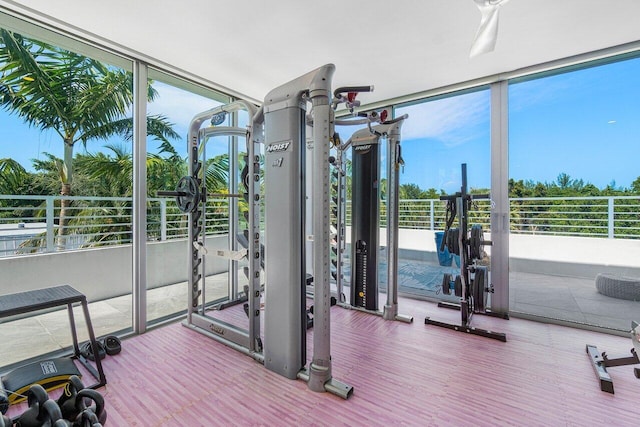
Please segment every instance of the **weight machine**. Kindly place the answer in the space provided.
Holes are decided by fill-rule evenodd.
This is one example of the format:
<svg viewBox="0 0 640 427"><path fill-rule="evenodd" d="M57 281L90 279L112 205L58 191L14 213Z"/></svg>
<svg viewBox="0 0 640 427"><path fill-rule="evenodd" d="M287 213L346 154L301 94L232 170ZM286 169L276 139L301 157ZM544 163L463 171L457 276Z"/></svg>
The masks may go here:
<svg viewBox="0 0 640 427"><path fill-rule="evenodd" d="M486 308L488 294L493 293L493 288L489 281L488 267L479 266L477 261L481 259L484 245L491 245L490 241L484 240L482 229L480 225L474 225L469 232L469 212L475 199L488 199L490 195L472 195L467 192L467 164L461 164L462 180L461 191L454 194L439 197L447 202L445 234L439 249L442 253L446 246L451 254L460 255L460 274L453 278L451 274L443 275L442 289L445 294L449 295L452 289L456 296L460 298L460 304L440 302L439 307L458 309L461 313L461 325L456 325L434 320L429 317L425 317L425 323L506 342L506 334L488 330L472 327L471 322L474 314L481 314L508 319L508 314L495 313ZM451 228L457 216L459 228Z"/></svg>
<svg viewBox="0 0 640 427"><path fill-rule="evenodd" d="M230 197L229 251L219 250L216 255L229 259L230 291L229 298L237 298L237 262L246 256L249 270L258 274L249 274L246 295L250 311L259 313L260 301L260 257L247 256L260 250L259 216L249 214L247 218L248 228L243 234L257 236L249 240L247 249L237 251L237 199L243 197L249 205L249 212L259 213L260 205L259 179L260 171L259 157L262 129L259 124L254 124L253 117L258 111L257 107L243 99L211 109L197 115L191 121L188 135L189 175L180 179L175 191L159 191L158 196L175 196L178 207L181 211L188 214L188 227L189 255L188 259L189 305L184 325L217 339L241 352L255 356L259 361L262 348L259 316L249 316L249 328L245 330L218 319L206 313L207 305L205 281L207 275L206 264L208 251L206 241L207 237L206 230L207 219L206 202L211 197ZM206 157L206 145L209 140L219 136L245 138L247 153L247 176L252 179L245 179L245 194L234 193L208 194L206 190L204 165ZM247 111L249 118L247 127L220 126L228 114L235 113L241 110ZM230 171L237 171L237 142L230 142ZM237 191L236 179L230 176L230 189ZM212 126L201 127L209 119Z"/></svg>
<svg viewBox="0 0 640 427"><path fill-rule="evenodd" d="M610 358L605 351L600 354L596 346L590 345L586 345L586 351L591 361L595 374L599 381L601 390L609 393L614 394L614 388L612 379L606 368L621 366L640 364L640 360L638 355L640 352L640 325L636 322L632 320L630 333L632 341L631 356ZM640 368L634 367L634 373L635 377L640 379Z"/></svg>
<svg viewBox="0 0 640 427"><path fill-rule="evenodd" d="M403 161L401 156L400 135L401 127L408 114L394 119L386 120L386 110L379 114L375 112L360 114L361 118L353 120L337 120L336 125L356 125L367 124L365 128L356 131L345 144L336 143L337 155L333 162L334 204L334 228L336 236L332 252L333 277L336 282L337 294L341 306L380 315L386 320L397 320L409 323L413 322L413 316L398 314L397 262L398 258L398 212L399 170ZM388 259L387 278L387 300L382 313L378 307L378 275L380 188L380 153L381 139L386 139L388 159L387 164L387 255ZM352 154L351 265L350 299L348 304L343 292L343 271L345 247L346 201L346 189L345 152L351 146Z"/></svg>
<svg viewBox="0 0 640 427"><path fill-rule="evenodd" d="M182 179L176 191L158 194L176 196L179 206L189 214L189 308L184 325L231 347L264 364L266 368L291 379L303 379L312 391L327 391L346 399L352 395L353 387L334 379L331 372L330 336L329 201L329 143L334 132L334 108L340 101L332 105L330 86L335 67L329 63L269 92L260 110L246 101L239 101L201 113L192 120L189 133L189 176ZM248 249L224 251L223 255L236 259L246 255L248 262L247 310L250 328L244 330L205 313L205 261L206 189L203 182L204 139L214 135L227 135L247 138L247 169L242 174L247 193L224 195L245 198L249 206L248 229L238 235L244 236ZM314 343L311 363L307 369L306 338L307 323L306 308L306 258L305 245L307 240L312 240L314 297ZM305 145L312 145L312 200L314 208L311 214L313 235L305 234L306 205L305 182L306 178ZM232 127L210 127L199 129L206 119L220 124L219 115L241 109L248 111L250 119L247 129ZM264 302L264 344L260 335L261 265L265 276ZM260 145L264 143L264 201L260 194ZM306 110L309 103L312 107L309 114L313 123L311 143L306 141ZM260 211L262 201L264 206L264 247L261 243ZM230 230L236 245L236 235Z"/></svg>

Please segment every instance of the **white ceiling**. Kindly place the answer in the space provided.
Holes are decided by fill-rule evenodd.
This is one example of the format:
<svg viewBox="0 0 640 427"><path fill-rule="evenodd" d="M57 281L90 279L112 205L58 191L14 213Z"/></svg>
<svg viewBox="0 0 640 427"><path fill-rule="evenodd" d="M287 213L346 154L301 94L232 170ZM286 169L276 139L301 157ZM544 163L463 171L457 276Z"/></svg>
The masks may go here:
<svg viewBox="0 0 640 427"><path fill-rule="evenodd" d="M472 0L320 0L226 0L20 0L20 4L88 32L107 39L236 91L256 100L262 100L269 90L325 63L335 63L334 86L374 84L376 92L360 97L364 104L463 82L604 48L640 40L640 0L511 0L501 8L498 41L494 52L470 59L469 50L480 21L480 13Z"/></svg>

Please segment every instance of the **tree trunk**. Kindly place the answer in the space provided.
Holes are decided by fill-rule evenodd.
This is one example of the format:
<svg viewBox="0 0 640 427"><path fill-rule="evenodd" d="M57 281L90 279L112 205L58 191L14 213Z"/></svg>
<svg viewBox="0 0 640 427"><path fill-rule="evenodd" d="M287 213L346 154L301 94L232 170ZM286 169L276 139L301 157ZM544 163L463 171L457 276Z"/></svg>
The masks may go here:
<svg viewBox="0 0 640 427"><path fill-rule="evenodd" d="M56 246L56 250L60 251L65 250L66 246L67 225L68 221L68 210L70 206L71 201L67 198L62 198L60 202L60 208L58 230L57 242ZM69 196L71 193L71 184L67 183L63 183L61 186L61 196Z"/></svg>
<svg viewBox="0 0 640 427"><path fill-rule="evenodd" d="M71 201L63 197L70 196L71 192L73 165L73 144L71 138L65 138L64 143L64 168L60 171L61 185L61 191L60 193L62 197L60 204L60 208L58 234L56 248L57 251L62 251L66 249L66 241L68 218L68 213Z"/></svg>

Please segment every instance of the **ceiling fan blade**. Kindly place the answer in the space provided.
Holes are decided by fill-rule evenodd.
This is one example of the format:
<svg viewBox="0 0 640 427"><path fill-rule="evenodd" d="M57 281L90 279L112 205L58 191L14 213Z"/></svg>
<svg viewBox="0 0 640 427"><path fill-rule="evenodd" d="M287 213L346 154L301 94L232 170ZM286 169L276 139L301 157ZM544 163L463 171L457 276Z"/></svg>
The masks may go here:
<svg viewBox="0 0 640 427"><path fill-rule="evenodd" d="M481 21L472 46L470 52L470 57L472 58L482 54L490 52L494 50L496 44L498 31L498 19L500 7L510 0L474 0L481 13Z"/></svg>

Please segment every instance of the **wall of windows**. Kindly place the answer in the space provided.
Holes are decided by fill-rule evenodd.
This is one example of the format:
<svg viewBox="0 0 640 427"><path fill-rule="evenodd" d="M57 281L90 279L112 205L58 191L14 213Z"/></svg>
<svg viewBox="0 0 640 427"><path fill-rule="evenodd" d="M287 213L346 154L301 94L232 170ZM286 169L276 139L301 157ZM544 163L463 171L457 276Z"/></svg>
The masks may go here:
<svg viewBox="0 0 640 427"><path fill-rule="evenodd" d="M640 277L640 269L637 262L638 251L640 199L640 171L637 167L637 160L640 156L640 105L637 101L640 94L640 59L629 59L616 62L514 81L509 88L509 187L511 202L510 269L511 309L515 312L620 330L628 330L631 320L640 308L639 302L617 298L599 292L596 285L598 275L610 275L617 281L621 276ZM629 286L621 281L618 287Z"/></svg>
<svg viewBox="0 0 640 427"><path fill-rule="evenodd" d="M395 117L408 113L408 118L402 126L402 156L405 162L400 178L400 242L399 288L401 292L434 298L456 299L441 292L443 273L459 274L459 257L437 253L437 249L445 227L445 203L439 200L439 196L460 192L462 184L462 164L466 164L468 190L476 194L489 194L491 183L490 107L490 90L485 87L426 99L421 102L395 107ZM489 231L490 213L488 201L475 203L476 208L471 214L471 220L482 225L485 232ZM489 262L490 249L485 262Z"/></svg>
<svg viewBox="0 0 640 427"><path fill-rule="evenodd" d="M98 336L132 329L132 219L133 191L131 173L133 165L132 144L133 65L131 61L64 38L56 34L0 14L0 106L0 166L2 173L0 196L0 270L0 295L67 284L85 294L92 305L93 326ZM0 357L4 365L72 345L65 310L0 324L7 349L23 348L22 352L11 352ZM81 323L78 331L85 332Z"/></svg>
<svg viewBox="0 0 640 427"><path fill-rule="evenodd" d="M147 115L154 119L164 118L171 126L172 132L162 137L148 136L147 141L147 194L149 198L147 214L147 322L165 319L187 310L187 290L188 216L179 210L174 197L157 197L158 190L173 190L183 176L188 175L188 156L187 137L192 119L197 114L228 102L229 98L218 93L174 77L158 70L149 69L149 84L155 95L147 105ZM213 160L208 162L213 171L205 175L214 177L206 183L209 192L218 192L228 187L227 142L216 144L207 144L207 157ZM210 220L208 233L212 237L227 233L228 215L224 214ZM215 292L207 292L209 298L214 298ZM225 199L223 203L227 207L229 201Z"/></svg>
<svg viewBox="0 0 640 427"><path fill-rule="evenodd" d="M171 189L186 172L186 129L196 112L230 101L230 97L140 62L0 13L1 36L11 38L27 52L52 60L45 66L50 88L29 100L40 108L24 109L4 96L0 118L0 265L4 273L0 279L0 294L69 282L90 297L97 335L121 331L143 332L148 322L161 320L185 309L185 217L171 205L172 201L155 197L158 189ZM400 183L400 222L401 292L440 299L441 266L436 251L436 233L443 229L444 207L437 197L460 190L460 164L467 163L469 188L478 194L491 191L494 201L498 196L492 176L508 176L510 276L510 308L514 312L624 331L628 328L629 312L638 310L638 301L623 300L598 293L594 278L600 273L639 278L638 257L640 174L635 166L640 153L639 96L640 58L623 59L509 81L508 99L493 98L495 87L473 87L395 106L395 116L409 114L402 131L402 155L406 162ZM0 41L0 76L19 92L43 90L35 69L19 69L5 41ZM491 116L491 105L496 103L508 113L508 167L492 168L491 126L500 118ZM134 200L145 202L144 249L135 247L134 218ZM156 95L134 102L134 82L142 69ZM118 85L117 96L89 111L88 106L106 83ZM147 121L148 138L137 137L132 124L141 109L154 120ZM491 203L479 203L473 221L481 224L488 234ZM44 335L37 352L47 352L70 344ZM238 181L243 144L240 140L237 167L228 166L226 181ZM225 141L211 145L208 160L224 154L230 145ZM146 193L133 185L135 168L144 170ZM163 295L159 290L178 283L179 294ZM436 267L439 271L426 280L425 265ZM157 250L175 242L175 253ZM41 321L25 319L35 331ZM445 267L455 271L455 258ZM147 298L136 300L136 293L144 292ZM248 118L240 116L237 122L242 126ZM143 154L135 151L144 142ZM150 295L159 292L158 301Z"/></svg>
<svg viewBox="0 0 640 427"><path fill-rule="evenodd" d="M66 37L4 14L0 14L0 72L3 92L0 122L3 132L0 138L0 263L3 273L0 283L0 295L68 283L87 295L96 336L130 331L142 332L147 323L163 319L186 309L186 238L179 234L185 217L176 213L172 198L156 198L157 189L174 189L179 178L186 174L186 135L189 122L196 113L229 101L230 97L143 65ZM9 352L0 356L4 366L70 346L66 311L55 311L0 324ZM144 248L136 247L136 201L146 198L141 210L146 212L147 224L143 229ZM17 46L38 61L40 69L27 69L18 59L11 46ZM146 103L146 141L141 141L134 123L134 112L144 111ZM141 70L150 77L148 88L141 88L142 96L135 99L135 81ZM27 101L22 108L8 94L25 92ZM140 189L135 185L137 170L144 170L147 183ZM80 339L84 339L82 316L78 316ZM179 289L180 297L166 294L169 288ZM138 152L143 145L146 154Z"/></svg>

